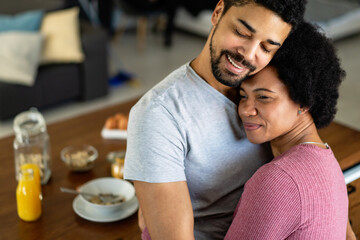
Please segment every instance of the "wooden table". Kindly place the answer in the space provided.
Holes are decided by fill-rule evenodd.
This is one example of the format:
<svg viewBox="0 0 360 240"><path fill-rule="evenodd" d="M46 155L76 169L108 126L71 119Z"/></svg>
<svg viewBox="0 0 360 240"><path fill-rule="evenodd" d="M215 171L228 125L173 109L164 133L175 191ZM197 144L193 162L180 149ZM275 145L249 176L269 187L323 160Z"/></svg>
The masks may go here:
<svg viewBox="0 0 360 240"><path fill-rule="evenodd" d="M140 234L141 234L137 224L137 215L136 213L128 218L116 222L106 223L100 223L88 221L76 215L72 208L72 203L75 195L67 194L59 191L60 186L74 188L94 178L105 177L111 176L110 163L105 159L108 152L125 149L126 145L126 141L120 140L106 140L101 137L101 130L107 117L113 115L118 112L128 114L131 107L136 101L129 102L77 117L49 125L48 130L50 138L52 162L52 176L49 182L42 187L43 198L42 207L43 212L40 219L34 222L25 222L19 219L17 215L16 200L15 192L17 184L15 179L13 142L14 136L6 138L0 140L0 207L0 239L9 240L25 240L84 239L88 240L93 239L99 239L103 240L110 239L119 239L130 240L141 239ZM98 150L99 156L95 163L95 167L91 171L84 173L76 173L70 172L60 158L60 151L65 147L69 145L83 143L92 145Z"/></svg>
<svg viewBox="0 0 360 240"><path fill-rule="evenodd" d="M43 214L38 221L30 223L20 220L17 215L15 191L17 183L15 179L13 142L14 136L0 139L0 207L0 239L12 240L73 239L114 239L122 239L127 240L140 239L140 231L137 225L137 213L126 219L110 223L99 223L88 221L76 215L72 208L74 196L60 192L60 186L74 188L94 178L110 176L110 164L106 159L106 155L112 151L126 149L126 141L118 140L108 140L102 139L100 133L106 118L119 112L127 114L136 100L129 102L110 107L91 113L49 125L48 130L50 137L52 161L52 176L48 184L42 186L43 196ZM320 131L323 140L330 144L343 170L356 163L360 162L360 133L339 124L333 123L329 127ZM92 171L84 173L71 173L60 159L60 150L69 145L82 143L90 144L98 149L99 157ZM360 180L351 183L359 190L349 195L350 203L350 218L357 236L360 237Z"/></svg>

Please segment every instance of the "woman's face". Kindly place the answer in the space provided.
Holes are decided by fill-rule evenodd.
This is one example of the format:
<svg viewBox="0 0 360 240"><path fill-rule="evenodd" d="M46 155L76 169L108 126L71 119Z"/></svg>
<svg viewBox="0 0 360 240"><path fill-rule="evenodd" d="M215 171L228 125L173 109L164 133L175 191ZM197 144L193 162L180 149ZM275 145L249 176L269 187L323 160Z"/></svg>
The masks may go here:
<svg viewBox="0 0 360 240"><path fill-rule="evenodd" d="M241 99L239 105L238 112L241 119L249 141L257 144L273 140L290 132L296 125L299 119L298 115L299 105L292 101L289 95L289 91L279 78L275 68L271 66L268 66L261 71L241 84L240 91Z"/></svg>

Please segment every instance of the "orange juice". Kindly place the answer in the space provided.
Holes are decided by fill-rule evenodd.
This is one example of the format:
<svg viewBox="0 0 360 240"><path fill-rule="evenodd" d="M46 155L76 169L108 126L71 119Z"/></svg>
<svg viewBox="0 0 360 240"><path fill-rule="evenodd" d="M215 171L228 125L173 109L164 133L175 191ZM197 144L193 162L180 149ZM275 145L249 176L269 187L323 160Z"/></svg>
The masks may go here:
<svg viewBox="0 0 360 240"><path fill-rule="evenodd" d="M39 185L40 191L41 193L41 182L39 166L37 164L27 163L26 164L22 164L20 168L22 170L31 168L33 171L34 176L36 184Z"/></svg>
<svg viewBox="0 0 360 240"><path fill-rule="evenodd" d="M34 221L38 219L41 215L42 211L41 206L40 193L38 183L36 182L32 168L31 168L21 170L20 175L19 182L16 191L17 207L18 215L22 220L27 221Z"/></svg>

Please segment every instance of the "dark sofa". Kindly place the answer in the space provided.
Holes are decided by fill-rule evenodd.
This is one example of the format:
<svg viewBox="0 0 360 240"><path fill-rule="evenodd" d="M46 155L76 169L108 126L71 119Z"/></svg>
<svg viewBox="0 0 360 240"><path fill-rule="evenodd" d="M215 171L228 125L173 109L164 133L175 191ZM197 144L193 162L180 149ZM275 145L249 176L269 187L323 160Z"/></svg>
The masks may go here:
<svg viewBox="0 0 360 240"><path fill-rule="evenodd" d="M87 22L82 21L80 25L82 46L85 57L84 62L79 64L54 64L39 66L37 75L34 86L30 87L2 82L0 82L0 120L8 119L23 111L27 110L31 107L36 107L41 110L42 109L52 107L70 101L84 101L107 95L108 89L108 75L107 52L107 33L102 29L94 27ZM53 2L39 1L19 1L22 2L27 2L25 5L14 1L21 6L20 12L32 9L37 9L43 7L43 9L49 9L49 7L59 9ZM13 14L15 6L10 4L11 0L7 6L1 5L0 14Z"/></svg>

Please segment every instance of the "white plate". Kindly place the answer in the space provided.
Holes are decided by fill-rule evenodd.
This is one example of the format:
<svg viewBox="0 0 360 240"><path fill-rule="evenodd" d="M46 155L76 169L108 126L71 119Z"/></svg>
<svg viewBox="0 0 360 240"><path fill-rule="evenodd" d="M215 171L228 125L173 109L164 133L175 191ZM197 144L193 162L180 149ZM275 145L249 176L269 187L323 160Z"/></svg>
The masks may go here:
<svg viewBox="0 0 360 240"><path fill-rule="evenodd" d="M106 139L126 139L127 137L127 130L123 130L109 129L103 128L101 132L101 136Z"/></svg>
<svg viewBox="0 0 360 240"><path fill-rule="evenodd" d="M138 201L136 197L133 198L135 199L129 200L133 202L131 204L129 201L129 206L125 209L121 209L118 211L110 214L102 215L96 214L90 211L84 207L84 200L79 197L81 196L76 196L74 200L73 201L73 208L76 214L85 219L90 221L97 222L112 222L124 219L134 214L137 210L139 205L138 206Z"/></svg>

